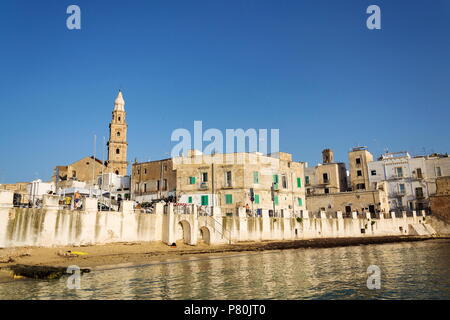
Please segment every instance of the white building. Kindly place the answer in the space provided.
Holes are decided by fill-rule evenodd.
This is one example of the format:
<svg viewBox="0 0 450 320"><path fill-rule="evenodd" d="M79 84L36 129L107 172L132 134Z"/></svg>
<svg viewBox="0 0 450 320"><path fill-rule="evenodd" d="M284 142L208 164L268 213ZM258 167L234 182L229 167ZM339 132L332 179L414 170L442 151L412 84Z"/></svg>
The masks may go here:
<svg viewBox="0 0 450 320"><path fill-rule="evenodd" d="M54 193L55 191L55 186L54 182L43 182L42 180L38 179L33 181L27 186L27 190L29 195L29 199L34 203L38 200L42 200L44 194L49 194L50 192Z"/></svg>
<svg viewBox="0 0 450 320"><path fill-rule="evenodd" d="M389 185L389 202L391 209L407 210L420 210L428 208L428 197L436 193L436 178L442 176L450 176L450 158L446 155L436 155L412 157L406 152L398 152L394 153L387 153L381 156L377 161L368 162L368 168L370 187L374 189L380 181L387 181Z"/></svg>

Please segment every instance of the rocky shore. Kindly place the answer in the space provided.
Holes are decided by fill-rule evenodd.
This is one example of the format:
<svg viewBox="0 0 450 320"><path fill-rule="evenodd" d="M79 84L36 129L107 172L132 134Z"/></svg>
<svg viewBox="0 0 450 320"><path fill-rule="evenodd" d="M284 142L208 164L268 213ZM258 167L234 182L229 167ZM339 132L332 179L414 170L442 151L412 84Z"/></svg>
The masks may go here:
<svg viewBox="0 0 450 320"><path fill-rule="evenodd" d="M58 278L64 275L64 269L73 264L83 268L84 272L120 265L137 265L177 259L186 259L195 257L213 255L228 255L243 252L308 248L324 248L348 246L380 244L399 242L423 241L433 239L450 239L449 237L401 236L384 237L338 238L327 238L287 241L240 242L235 244L210 246L205 244L190 246L179 242L176 247L171 247L159 242L123 243L76 247L57 247L51 248L35 247L0 249L0 282L9 281L15 278L30 278L41 279Z"/></svg>

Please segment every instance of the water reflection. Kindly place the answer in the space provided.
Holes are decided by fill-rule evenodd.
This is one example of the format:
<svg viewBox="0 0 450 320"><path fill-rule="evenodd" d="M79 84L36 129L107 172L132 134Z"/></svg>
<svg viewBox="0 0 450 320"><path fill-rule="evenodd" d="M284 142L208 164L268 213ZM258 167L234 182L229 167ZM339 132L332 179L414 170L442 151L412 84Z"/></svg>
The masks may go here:
<svg viewBox="0 0 450 320"><path fill-rule="evenodd" d="M5 299L399 299L450 299L450 241L437 240L424 242L345 247L328 249L304 249L266 252L207 258L203 257L188 261L176 261L146 266L121 268L93 272L82 277L82 290L68 290L66 284L67 278L54 281L36 281L32 280L13 282L0 284L0 298ZM369 290L366 286L367 276L367 267L372 264L380 266L382 274L380 290Z"/></svg>

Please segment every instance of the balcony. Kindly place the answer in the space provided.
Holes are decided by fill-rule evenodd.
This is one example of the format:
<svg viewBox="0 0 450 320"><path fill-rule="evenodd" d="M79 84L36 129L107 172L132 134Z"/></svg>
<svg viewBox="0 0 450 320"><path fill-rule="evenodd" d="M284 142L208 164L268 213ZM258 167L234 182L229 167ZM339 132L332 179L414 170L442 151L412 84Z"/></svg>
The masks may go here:
<svg viewBox="0 0 450 320"><path fill-rule="evenodd" d="M394 191L392 194L393 197L402 197L406 195L406 192L404 191Z"/></svg>
<svg viewBox="0 0 450 320"><path fill-rule="evenodd" d="M201 182L199 186L199 189L202 190L208 189L208 183L206 182Z"/></svg>

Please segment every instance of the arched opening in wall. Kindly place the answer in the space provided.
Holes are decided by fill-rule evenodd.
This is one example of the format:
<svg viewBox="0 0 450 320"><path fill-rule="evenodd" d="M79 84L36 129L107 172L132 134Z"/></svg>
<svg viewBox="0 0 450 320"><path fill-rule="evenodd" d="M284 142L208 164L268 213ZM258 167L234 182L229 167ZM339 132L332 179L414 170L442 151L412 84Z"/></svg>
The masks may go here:
<svg viewBox="0 0 450 320"><path fill-rule="evenodd" d="M121 117L119 115L118 119L119 123L121 121Z"/></svg>
<svg viewBox="0 0 450 320"><path fill-rule="evenodd" d="M201 242L209 245L211 242L211 235L209 229L206 227L201 227L200 230L200 240Z"/></svg>
<svg viewBox="0 0 450 320"><path fill-rule="evenodd" d="M120 137L120 133L119 130L116 134L117 137Z"/></svg>
<svg viewBox="0 0 450 320"><path fill-rule="evenodd" d="M120 149L117 148L116 150L116 154L120 154Z"/></svg>
<svg viewBox="0 0 450 320"><path fill-rule="evenodd" d="M182 220L184 221L179 222L177 226L176 237L177 242L179 241L183 241L183 243L188 244L191 242L191 228L189 222L186 221L186 220Z"/></svg>
<svg viewBox="0 0 450 320"><path fill-rule="evenodd" d="M117 169L115 172L116 175L119 175L119 171Z"/></svg>

